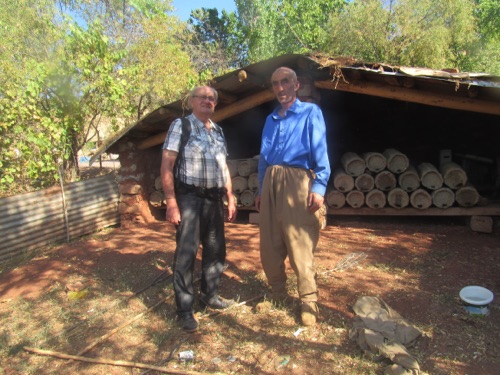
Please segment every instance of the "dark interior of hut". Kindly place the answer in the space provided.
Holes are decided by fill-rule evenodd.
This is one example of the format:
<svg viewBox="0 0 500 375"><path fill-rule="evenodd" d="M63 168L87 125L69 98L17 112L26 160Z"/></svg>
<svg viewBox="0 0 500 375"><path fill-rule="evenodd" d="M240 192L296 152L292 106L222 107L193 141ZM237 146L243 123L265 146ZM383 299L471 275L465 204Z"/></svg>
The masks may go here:
<svg viewBox="0 0 500 375"><path fill-rule="evenodd" d="M349 151L361 154L367 152L382 152L388 148L394 148L407 155L411 164L416 165L423 162L428 162L438 166L441 150L450 150L451 160L462 166L466 171L470 181L482 195L495 198L500 195L498 189L500 149L498 142L500 138L500 126L497 116L467 111L454 110L365 95L328 90L321 90L321 106L327 127L327 134L329 153L332 169L339 166L341 155ZM276 103L270 102L220 122L227 139L230 159L250 158L259 154L260 136L266 117L273 109Z"/></svg>

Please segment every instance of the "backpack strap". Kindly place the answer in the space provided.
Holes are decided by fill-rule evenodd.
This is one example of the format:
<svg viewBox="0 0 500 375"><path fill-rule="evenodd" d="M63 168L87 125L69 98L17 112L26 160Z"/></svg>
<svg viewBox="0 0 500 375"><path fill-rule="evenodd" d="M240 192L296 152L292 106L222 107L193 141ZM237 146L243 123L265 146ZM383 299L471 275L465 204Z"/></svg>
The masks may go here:
<svg viewBox="0 0 500 375"><path fill-rule="evenodd" d="M183 156L184 153L184 149L189 139L191 132L192 129L190 120L186 117L182 117L181 120L182 127L180 144L178 154L176 160L174 164L174 178L177 178L178 174L178 167L180 160Z"/></svg>

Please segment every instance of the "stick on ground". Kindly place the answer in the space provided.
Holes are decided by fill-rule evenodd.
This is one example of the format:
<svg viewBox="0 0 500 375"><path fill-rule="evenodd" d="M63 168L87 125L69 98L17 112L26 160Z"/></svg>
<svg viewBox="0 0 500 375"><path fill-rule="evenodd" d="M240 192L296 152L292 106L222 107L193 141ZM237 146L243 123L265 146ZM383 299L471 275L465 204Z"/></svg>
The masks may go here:
<svg viewBox="0 0 500 375"><path fill-rule="evenodd" d="M71 355L54 351L44 350L28 347L24 347L24 350L33 353L41 355L56 357L57 358L74 360L91 363L110 365L116 366L129 367L133 367L137 368L153 370L169 374L176 374L199 375L203 374L203 373L195 371L178 370L172 369L168 369L164 367L145 364L137 362L132 362L119 360L115 360L103 358L91 358L79 356ZM222 373L212 373L218 375L222 375Z"/></svg>

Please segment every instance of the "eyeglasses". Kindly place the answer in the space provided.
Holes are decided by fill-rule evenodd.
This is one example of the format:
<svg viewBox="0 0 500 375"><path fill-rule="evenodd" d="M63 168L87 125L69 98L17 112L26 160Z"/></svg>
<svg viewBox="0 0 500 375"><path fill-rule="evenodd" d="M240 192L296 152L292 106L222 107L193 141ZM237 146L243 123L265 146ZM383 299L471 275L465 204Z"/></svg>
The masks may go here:
<svg viewBox="0 0 500 375"><path fill-rule="evenodd" d="M214 103L216 102L216 98L214 96L200 95L192 95L193 98L197 98L203 100L201 101L208 100L210 102Z"/></svg>

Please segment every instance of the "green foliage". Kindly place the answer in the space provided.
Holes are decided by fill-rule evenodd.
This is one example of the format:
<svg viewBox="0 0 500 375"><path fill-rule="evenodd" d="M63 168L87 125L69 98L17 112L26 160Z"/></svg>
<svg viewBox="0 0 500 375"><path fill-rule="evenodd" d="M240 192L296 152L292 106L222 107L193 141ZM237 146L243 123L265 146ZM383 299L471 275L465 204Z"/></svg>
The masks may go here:
<svg viewBox="0 0 500 375"><path fill-rule="evenodd" d="M478 49L479 44L484 46L476 19L472 16L477 8L473 0L392 0L388 2L380 0L356 0L349 3L339 12L332 15L328 29L330 37L326 51L330 54L355 57L368 62L383 62L397 65L420 66L438 69L453 67L468 71L479 68L485 71L495 72L494 63L489 68L478 62L487 56L488 62L494 55L486 48ZM494 14L485 4L484 25L490 34L490 14ZM493 45L488 45L494 50Z"/></svg>
<svg viewBox="0 0 500 375"><path fill-rule="evenodd" d="M469 69L484 72L489 72L500 76L500 2L496 0L476 0L477 5L476 10L476 15L478 23L479 32L481 37L479 41L471 47L470 65Z"/></svg>
<svg viewBox="0 0 500 375"><path fill-rule="evenodd" d="M324 31L329 15L335 11L344 4L345 0L318 0L313 2L308 0L235 0L241 22L242 31L248 43L248 61L254 62L286 53L318 52L323 48L327 35Z"/></svg>
<svg viewBox="0 0 500 375"><path fill-rule="evenodd" d="M214 76L220 75L231 69L235 69L247 64L246 57L246 50L244 40L244 36L236 13L223 10L220 17L217 8L200 8L192 11L189 22L192 27L193 37L188 45L194 63L198 71L202 74L206 72Z"/></svg>
<svg viewBox="0 0 500 375"><path fill-rule="evenodd" d="M7 195L57 184L59 170L63 170L64 178L73 178L78 167L77 154L89 142L100 142L104 126L115 129L138 119L148 112L177 98L190 82L197 81L197 76L191 65L189 57L183 50L185 26L167 13L171 10L170 1L145 0L79 1L58 1L0 0L0 108L2 115L0 119L0 195ZM75 19L67 16L70 9Z"/></svg>

